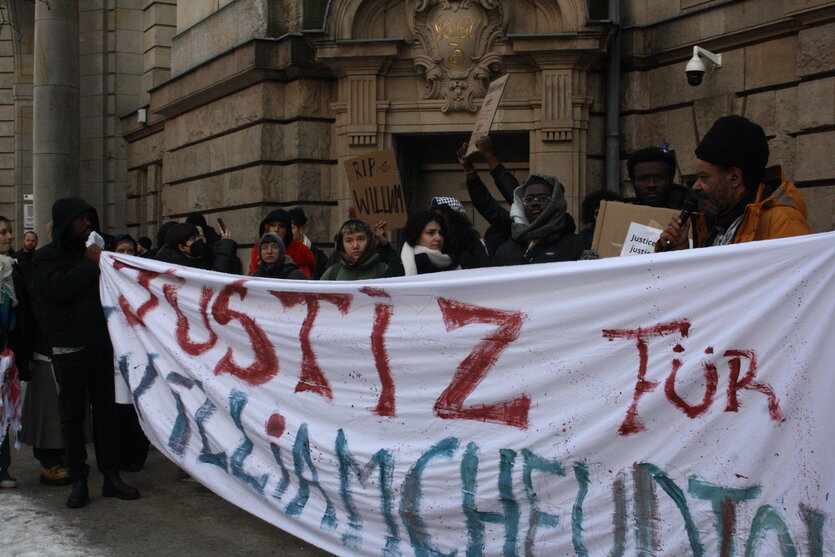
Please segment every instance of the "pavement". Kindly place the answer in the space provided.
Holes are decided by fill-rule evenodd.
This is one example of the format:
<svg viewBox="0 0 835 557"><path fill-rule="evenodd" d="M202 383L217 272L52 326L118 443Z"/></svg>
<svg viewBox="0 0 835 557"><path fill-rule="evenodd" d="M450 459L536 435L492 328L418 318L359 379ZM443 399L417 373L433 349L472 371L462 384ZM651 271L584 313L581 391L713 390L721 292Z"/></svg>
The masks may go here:
<svg viewBox="0 0 835 557"><path fill-rule="evenodd" d="M20 450L12 449L11 474L19 480L19 488L0 490L0 557L60 556L64 557L155 556L223 556L236 555L261 556L316 557L330 555L233 505L197 483L176 481L177 467L157 450L151 450L144 470L134 473L122 472L123 481L140 489L141 498L133 502L101 497L102 477L94 468L92 446L88 445L92 469L89 481L91 500L83 509L69 509L64 505L71 486L46 486L39 483L39 464L32 456L31 447L23 445Z"/></svg>

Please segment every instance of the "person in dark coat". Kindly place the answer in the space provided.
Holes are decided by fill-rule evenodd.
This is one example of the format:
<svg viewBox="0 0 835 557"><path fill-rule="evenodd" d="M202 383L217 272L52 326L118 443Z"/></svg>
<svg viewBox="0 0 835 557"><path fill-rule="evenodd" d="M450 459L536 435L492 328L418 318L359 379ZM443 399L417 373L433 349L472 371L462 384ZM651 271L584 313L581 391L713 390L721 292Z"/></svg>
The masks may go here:
<svg viewBox="0 0 835 557"><path fill-rule="evenodd" d="M37 251L32 264L33 278L37 292L44 302L49 340L53 354L53 365L60 388L59 401L66 465L73 479L72 490L65 504L72 509L86 506L89 498L87 482L88 468L84 428L88 405L92 405L94 443L98 468L104 476L102 496L136 500L140 495L136 488L126 485L119 476L119 427L114 390L113 351L99 294L99 260L102 249L93 243L87 247L85 243L98 224L97 212L81 198L64 198L55 202L52 207L53 241Z"/></svg>
<svg viewBox="0 0 835 557"><path fill-rule="evenodd" d="M18 317L25 315L31 326L27 332L32 347L29 375L25 392L21 418L21 429L18 435L19 442L32 446L32 454L40 463L40 484L54 486L69 485L73 480L64 464L64 453L59 410L59 398L51 359L52 354L47 331L44 304L35 291L31 260L26 263L18 258L18 265L22 279L22 289L17 292L23 294L26 301L25 311L18 306Z"/></svg>
<svg viewBox="0 0 835 557"><path fill-rule="evenodd" d="M156 240L156 247L150 249L145 256L156 260L158 252L164 247L167 233L174 225L179 224L175 221L167 221L161 225L157 232L155 240Z"/></svg>
<svg viewBox="0 0 835 557"><path fill-rule="evenodd" d="M620 195L603 189L585 195L581 203L581 215L583 227L579 233L585 242L588 248L591 248L593 241L600 206L602 201L620 201Z"/></svg>
<svg viewBox="0 0 835 557"><path fill-rule="evenodd" d="M460 265L448 254L443 252L446 234L445 226L442 218L432 211L423 211L409 216L404 232L405 242L401 251L401 260L405 276L417 275L444 271L461 269Z"/></svg>
<svg viewBox="0 0 835 557"><path fill-rule="evenodd" d="M316 260L312 251L302 243L293 239L291 220L289 212L283 209L277 209L270 212L260 223L258 235L259 239L267 232L275 232L283 239L286 250L286 254L290 256L307 278L311 278L316 270ZM252 248L250 256L249 274L251 275L256 271L260 256L257 242Z"/></svg>
<svg viewBox="0 0 835 557"><path fill-rule="evenodd" d="M196 226L188 223L179 223L170 227L166 235L165 244L156 255L157 260L193 268L199 268L234 274L239 274L240 268L240 262L237 257L237 243L227 236L228 230L224 235L215 245L216 249L212 250L206 242L202 239Z"/></svg>
<svg viewBox="0 0 835 557"><path fill-rule="evenodd" d="M291 221L291 227L294 240L303 244L310 249L315 259L316 266L311 278L318 281L327 268L328 257L321 249L314 245L310 239L306 235L305 228L309 220L302 208L295 208L288 211Z"/></svg>
<svg viewBox="0 0 835 557"><path fill-rule="evenodd" d="M38 245L38 235L33 231L28 231L24 233L22 249L14 253L13 258L17 260L20 263L26 263L31 262Z"/></svg>
<svg viewBox="0 0 835 557"><path fill-rule="evenodd" d="M467 149L466 142L457 153L459 163L464 167L467 177L467 188L474 206L504 240L494 253L493 264L498 266L579 260L587 248L584 240L574 232L576 227L574 220L568 212L563 187L554 176L531 174L521 186L514 188L512 205L510 211L501 206L492 196L469 161L463 157ZM505 192L515 179L512 174L506 170L498 176L493 175L500 190Z"/></svg>
<svg viewBox="0 0 835 557"><path fill-rule="evenodd" d="M509 205L513 203L513 192L519 184L515 177L501 162L494 152L490 136L481 136L476 141L477 151L488 165L490 174L503 200ZM482 236L491 259L499 247L507 238L491 224ZM473 164L465 155L468 144L464 144L457 154L458 161L464 169L468 180L472 177L477 177L477 173ZM489 222L488 218L481 213L479 205L474 204L475 209Z"/></svg>
<svg viewBox="0 0 835 557"><path fill-rule="evenodd" d="M674 183L674 177L677 165L675 154L669 150L653 146L637 150L627 159L627 170L636 195L635 204L656 207L660 207L681 210L686 200L692 197L691 193L686 187Z"/></svg>
<svg viewBox="0 0 835 557"><path fill-rule="evenodd" d="M284 243L280 236L273 232L268 232L263 235L258 243L259 249L260 259L258 267L252 276L285 279L305 280L308 278L299 269L291 257L287 256Z"/></svg>
<svg viewBox="0 0 835 557"><path fill-rule="evenodd" d="M438 214L443 220L447 233L443 251L451 256L455 261L459 263L462 269L481 268L491 266L491 256L484 242L470 221L462 204L458 199L450 197L434 197L430 203L430 210Z"/></svg>

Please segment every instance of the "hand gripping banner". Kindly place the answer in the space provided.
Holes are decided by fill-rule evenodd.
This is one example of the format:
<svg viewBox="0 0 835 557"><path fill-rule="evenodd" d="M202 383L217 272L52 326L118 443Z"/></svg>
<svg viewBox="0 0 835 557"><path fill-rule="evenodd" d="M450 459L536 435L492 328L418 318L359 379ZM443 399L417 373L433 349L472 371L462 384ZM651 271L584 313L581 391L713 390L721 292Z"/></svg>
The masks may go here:
<svg viewBox="0 0 835 557"><path fill-rule="evenodd" d="M835 291L835 233L657 255L464 271L367 282L283 281L224 275L115 254L103 255L101 291L115 350L117 375L125 401L134 402L147 435L162 452L219 495L271 523L339 555L678 555L831 555L835 550L832 522L835 505L835 420L833 386Z"/></svg>

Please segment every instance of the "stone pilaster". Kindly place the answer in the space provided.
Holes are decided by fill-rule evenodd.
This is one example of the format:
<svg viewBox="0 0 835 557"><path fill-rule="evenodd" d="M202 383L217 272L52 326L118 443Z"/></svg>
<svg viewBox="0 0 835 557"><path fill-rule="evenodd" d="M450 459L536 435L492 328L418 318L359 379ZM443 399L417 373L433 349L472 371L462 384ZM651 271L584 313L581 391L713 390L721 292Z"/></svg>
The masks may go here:
<svg viewBox="0 0 835 557"><path fill-rule="evenodd" d="M33 180L35 212L35 230L46 239L46 225L51 219L51 206L57 198L78 194L80 149L78 131L80 127L79 94L79 17L77 0L67 0L60 2L35 2L35 27L33 109Z"/></svg>
<svg viewBox="0 0 835 557"><path fill-rule="evenodd" d="M570 212L578 214L580 201L587 191L597 189L596 184L587 187L587 174L589 111L593 100L588 89L587 77L591 61L603 53L603 34L595 37L551 37L514 39L514 51L529 53L537 70L538 99L534 99L531 103L535 111L534 124L531 136L531 171L556 175L565 187Z"/></svg>

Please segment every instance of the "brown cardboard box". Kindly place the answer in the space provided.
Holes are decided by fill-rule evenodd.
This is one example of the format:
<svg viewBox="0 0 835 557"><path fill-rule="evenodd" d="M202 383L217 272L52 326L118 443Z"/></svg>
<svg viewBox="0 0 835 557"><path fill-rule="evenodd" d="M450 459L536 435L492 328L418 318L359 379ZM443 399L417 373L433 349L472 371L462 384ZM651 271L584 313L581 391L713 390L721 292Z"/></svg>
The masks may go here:
<svg viewBox="0 0 835 557"><path fill-rule="evenodd" d="M673 209L661 208L629 204L620 202L602 201L599 210L592 247L602 258L620 256L631 223L636 223L654 228L661 229L665 228L673 216L679 215L680 211Z"/></svg>

